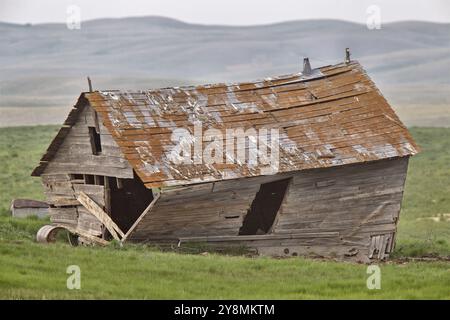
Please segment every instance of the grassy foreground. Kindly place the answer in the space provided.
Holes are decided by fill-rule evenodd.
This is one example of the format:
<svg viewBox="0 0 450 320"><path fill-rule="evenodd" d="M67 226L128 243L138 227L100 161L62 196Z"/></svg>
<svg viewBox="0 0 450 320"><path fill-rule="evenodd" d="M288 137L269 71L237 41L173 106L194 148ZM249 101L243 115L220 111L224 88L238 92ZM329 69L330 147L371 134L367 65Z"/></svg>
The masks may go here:
<svg viewBox="0 0 450 320"><path fill-rule="evenodd" d="M70 247L66 243L44 246L34 242L35 231L48 222L34 219L17 220L7 216L10 199L19 197L43 199L39 179L31 178L29 174L55 133L56 126L38 126L15 128L0 128L0 298L6 299L93 298L178 298L210 299L271 298L277 299L338 298L431 298L450 299L450 262L429 262L381 263L381 290L370 290L366 288L367 266L353 264L295 258L284 259L256 258L210 254L206 255L163 252L151 247L128 245L123 248L112 246L106 248ZM450 213L450 129L415 128L411 131L424 151L411 161L399 227L395 256L450 256L450 223L443 214ZM68 290L66 286L66 268L70 265L78 265L81 270L81 290Z"/></svg>

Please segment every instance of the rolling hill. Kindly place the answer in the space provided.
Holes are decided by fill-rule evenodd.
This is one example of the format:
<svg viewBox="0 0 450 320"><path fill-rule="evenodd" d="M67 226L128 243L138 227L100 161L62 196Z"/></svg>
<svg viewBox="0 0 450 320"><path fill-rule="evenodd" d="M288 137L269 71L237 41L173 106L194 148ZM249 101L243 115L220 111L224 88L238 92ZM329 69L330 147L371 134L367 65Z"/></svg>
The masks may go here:
<svg viewBox="0 0 450 320"><path fill-rule="evenodd" d="M191 24L163 17L140 17L142 18L102 19L83 22L80 30L69 30L65 24L23 25L0 23L0 101L1 125L23 122L22 118L29 117L27 124L37 122L57 122L74 102L80 91L87 90L86 76L91 75L95 89L145 89L163 86L210 82L250 80L275 75L301 71L301 63L304 56L310 57L313 67L336 63L343 60L345 47L351 47L352 57L361 62L388 99L400 109L408 106L406 116L413 117L406 123L413 124L426 118L429 123L443 125L450 122L450 24L442 24L412 21L384 24L380 30L369 30L365 25L335 20L310 20L244 27Z"/></svg>

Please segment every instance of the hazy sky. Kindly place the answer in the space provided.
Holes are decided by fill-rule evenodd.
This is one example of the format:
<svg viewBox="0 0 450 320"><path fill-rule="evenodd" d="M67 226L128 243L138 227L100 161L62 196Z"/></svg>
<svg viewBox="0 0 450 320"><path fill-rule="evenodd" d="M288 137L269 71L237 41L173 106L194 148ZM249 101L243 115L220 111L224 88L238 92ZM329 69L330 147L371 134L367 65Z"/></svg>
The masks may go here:
<svg viewBox="0 0 450 320"><path fill-rule="evenodd" d="M221 24L238 25L261 24L288 20L327 18L347 20L365 23L368 15L366 11L371 5L379 5L381 16L381 22L387 22L403 20L419 20L441 22L450 22L450 1L446 0L338 0L314 0L310 1L288 0L126 0L0 0L0 21L19 23L66 22L67 10L68 5L76 5L80 7L82 20L89 20L98 18L155 15L166 16L189 22L208 24Z"/></svg>

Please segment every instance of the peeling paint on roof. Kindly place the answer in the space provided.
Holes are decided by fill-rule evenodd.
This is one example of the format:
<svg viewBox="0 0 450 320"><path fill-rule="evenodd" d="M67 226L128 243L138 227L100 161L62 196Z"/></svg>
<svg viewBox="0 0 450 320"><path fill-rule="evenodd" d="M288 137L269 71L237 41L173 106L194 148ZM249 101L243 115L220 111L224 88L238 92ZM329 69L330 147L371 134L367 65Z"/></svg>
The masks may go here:
<svg viewBox="0 0 450 320"><path fill-rule="evenodd" d="M167 88L144 91L104 91L81 94L80 100L88 102L97 112L131 165L147 187L182 185L248 177L278 172L285 172L327 167L414 155L419 150L408 131L357 61L314 69L310 75L295 74L269 78L252 82ZM253 129L277 129L279 133L279 161L276 170L271 170L271 166L227 161L234 158L228 150L224 150L224 164L205 164L194 161L187 164L176 164L176 153L172 154L176 144L171 140L173 131L177 129L185 129L193 135L194 125L201 123L203 132L209 129L218 129L226 137L225 130L234 128ZM203 150L211 141L203 142ZM72 123L76 114L71 116Z"/></svg>

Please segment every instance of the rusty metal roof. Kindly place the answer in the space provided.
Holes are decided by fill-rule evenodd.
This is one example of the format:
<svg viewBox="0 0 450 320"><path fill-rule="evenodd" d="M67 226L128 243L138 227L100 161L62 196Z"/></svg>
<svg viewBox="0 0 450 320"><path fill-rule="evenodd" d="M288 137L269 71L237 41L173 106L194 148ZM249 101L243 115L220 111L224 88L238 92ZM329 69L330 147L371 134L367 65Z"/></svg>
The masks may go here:
<svg viewBox="0 0 450 320"><path fill-rule="evenodd" d="M147 187L156 187L189 184L261 175L265 173L260 166L246 163L220 164L173 164L167 153L175 146L171 138L174 129L185 128L194 133L194 124L201 122L203 131L212 128L220 130L226 136L226 130L233 128L253 129L270 128L278 129L280 137L278 173L326 167L414 155L419 151L410 134L358 62L353 61L348 64L344 63L315 69L308 75L294 74L252 82L167 88L145 91L98 91L82 95L101 116L103 123L108 129L131 165ZM203 140L203 146L209 144Z"/></svg>

